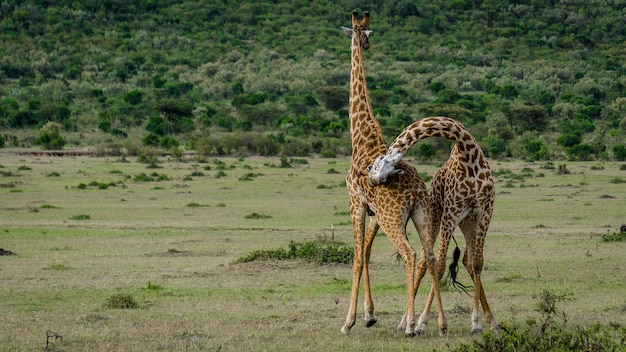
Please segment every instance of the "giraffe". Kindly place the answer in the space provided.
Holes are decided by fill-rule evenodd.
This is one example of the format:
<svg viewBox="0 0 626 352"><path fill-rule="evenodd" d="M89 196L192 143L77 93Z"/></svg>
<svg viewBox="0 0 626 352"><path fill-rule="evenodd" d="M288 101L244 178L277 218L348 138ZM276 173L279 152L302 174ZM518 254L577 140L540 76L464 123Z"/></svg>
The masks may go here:
<svg viewBox="0 0 626 352"><path fill-rule="evenodd" d="M433 179L431 188L433 221L433 229L441 234L437 265L438 279L441 279L445 270L447 251L450 239L457 226L461 229L466 241L463 263L473 281L474 289L473 309L471 316L472 334L483 330L478 306L482 304L486 321L490 323L492 331L500 329L490 309L481 280L481 274L483 266L483 250L486 236L492 214L495 195L494 183L488 162L476 141L467 129L460 123L453 119L445 117L432 117L419 120L406 127L390 146L387 153L378 157L368 169L370 182L375 186L393 182L396 177L404 172L404 167L397 167L403 156L413 144L427 137L441 137L451 140L455 143L449 159L437 173ZM430 292L426 306L418 321L417 333L425 332L428 316L434 293Z"/></svg>
<svg viewBox="0 0 626 352"><path fill-rule="evenodd" d="M369 36L373 33L369 28L370 13L365 11L363 21L358 20L358 11L352 13L352 28L343 27L344 32L351 38L351 69L349 114L352 149L351 161L346 181L350 202L350 211L354 235L354 255L350 305L345 324L341 328L342 334L348 334L355 323L359 288L362 275L364 283L364 294L365 322L367 327L373 326L377 321L371 296L368 266L373 241L378 230L382 229L394 245L404 262L407 280L407 308L398 327L398 331L404 330L407 336L415 336L415 313L414 302L419 284L426 270L417 268L416 250L408 242L406 227L410 218L413 222L421 240L421 262L429 267L433 280L431 291L436 299L439 308L441 304L432 240L432 219L427 189L416 169L402 161L396 165L403 170L403 175L380 187L372 187L368 180L367 166L374 161L375 157L388 151L377 121L373 115L366 84L362 50L369 49ZM441 334L447 333L447 322L440 308L439 321ZM415 277L418 271L422 273L422 277ZM369 215L369 222L366 229L366 219Z"/></svg>

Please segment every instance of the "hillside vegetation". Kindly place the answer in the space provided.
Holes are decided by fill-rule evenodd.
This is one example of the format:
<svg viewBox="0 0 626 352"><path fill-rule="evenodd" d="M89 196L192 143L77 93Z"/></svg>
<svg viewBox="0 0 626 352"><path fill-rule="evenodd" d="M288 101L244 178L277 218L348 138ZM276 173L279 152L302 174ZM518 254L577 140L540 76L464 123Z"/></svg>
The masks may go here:
<svg viewBox="0 0 626 352"><path fill-rule="evenodd" d="M347 106L350 66L350 41L339 28L350 25L351 10L371 10L374 35L365 57L371 100L388 142L414 119L435 115L447 115L466 123L490 158L511 157L531 159L626 160L626 0L513 1L499 0L408 1L402 0L356 1L300 1L68 0L4 0L0 6L0 146L58 148L97 145L137 152L144 148L193 149L205 155L247 154L303 156L318 152L325 157L350 153ZM428 144L411 151L424 159L448 152L448 144L429 139Z"/></svg>

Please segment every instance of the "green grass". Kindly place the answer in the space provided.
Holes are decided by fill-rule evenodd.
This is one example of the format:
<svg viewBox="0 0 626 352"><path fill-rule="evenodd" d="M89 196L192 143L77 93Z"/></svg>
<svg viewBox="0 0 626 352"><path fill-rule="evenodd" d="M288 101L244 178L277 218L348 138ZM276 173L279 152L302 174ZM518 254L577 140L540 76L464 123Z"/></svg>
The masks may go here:
<svg viewBox="0 0 626 352"><path fill-rule="evenodd" d="M105 158L29 158L3 153L2 164L9 171L24 165L33 170L1 178L3 184L20 184L21 193L10 193L11 188L0 188L1 227L0 246L17 254L0 258L0 312L11 333L0 333L0 350L23 351L41 350L48 330L64 337L54 342L56 350L106 351L183 350L281 350L447 350L478 339L469 333L471 298L450 289L442 293L450 330L448 338L437 337L436 320L432 320L425 337L408 338L394 333L406 305L404 265L396 260L394 248L384 236L376 236L371 261L371 279L378 323L367 330L359 320L347 338L338 333L347 313L352 275L350 264L321 264L307 260L259 260L234 264L237 259L256 251L270 251L333 236L335 242L351 247L353 238L345 186L320 189L316 185L341 185L349 165L349 159L307 159L308 163L290 161L292 168L281 168L279 158L222 159L210 165L224 165L229 173L221 178L201 177L188 182L183 179L197 168L193 163L159 160L159 175L167 175L169 179L156 182L127 182L126 187L110 187L100 192L89 183L115 184L124 175L146 174L145 165L131 159L124 163ZM484 286L497 319L506 325L525 327L524 322L538 319L536 296L545 290L569 299L558 302L558 309L567 315L567 328L626 325L622 258L626 242L603 242L603 235L616 233L623 219L626 188L610 181L623 175L618 165L607 163L592 169L597 163L567 163L567 175L534 163L492 161L493 170L505 169L522 178L497 178L495 212L485 247ZM107 302L119 295L134 299L135 309L107 308ZM420 311L431 281L426 278L419 290L415 305ZM438 167L417 164L418 171L434 175ZM251 172L265 175L243 183L238 179ZM419 247L415 230L409 226L409 239ZM75 215L90 214L90 220L70 220ZM262 219L244 219L253 213L270 217ZM468 283L467 272L460 270L460 281ZM46 177L55 170L64 170L58 177ZM357 313L362 317L362 291ZM500 187L510 181L514 188ZM338 173L327 173L331 165ZM461 233L455 235L463 247ZM82 182L87 190L76 189ZM525 183L537 186L520 188Z"/></svg>

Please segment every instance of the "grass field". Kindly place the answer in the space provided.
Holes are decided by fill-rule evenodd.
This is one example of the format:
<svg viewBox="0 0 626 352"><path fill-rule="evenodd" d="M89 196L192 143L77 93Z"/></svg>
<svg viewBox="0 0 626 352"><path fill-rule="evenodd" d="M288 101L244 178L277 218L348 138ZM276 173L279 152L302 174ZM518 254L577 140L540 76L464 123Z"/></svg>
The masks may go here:
<svg viewBox="0 0 626 352"><path fill-rule="evenodd" d="M21 156L7 151L0 155L0 246L16 255L0 256L0 351L44 351L48 332L61 335L63 339L50 338L49 351L229 351L448 350L478 337L470 336L471 297L444 287L444 305L450 326L448 338L438 337L434 318L425 337L409 338L394 333L406 303L404 271L389 240L379 235L373 249L371 272L378 324L368 329L359 323L348 337L340 334L349 303L351 266L346 264L318 265L299 260L282 261L272 260L233 264L239 258L255 250L287 247L290 241L305 241L325 237L351 245L352 235L344 180L350 160L313 158L289 160L274 158L216 159L180 162L161 158L157 169L136 161L114 158ZM571 326L615 323L626 326L626 272L624 264L625 242L604 242L601 236L616 232L626 218L626 171L621 163L534 163L490 161L498 183L495 210L486 245L483 281L496 318L502 322L521 322L537 316L537 296L545 289L564 298L556 308ZM415 305L421 309L430 281L425 279ZM433 176L438 166L415 164L420 172ZM116 298L134 306L128 309L114 308ZM418 246L415 230L409 226L411 242ZM461 282L469 283L468 274L462 271Z"/></svg>

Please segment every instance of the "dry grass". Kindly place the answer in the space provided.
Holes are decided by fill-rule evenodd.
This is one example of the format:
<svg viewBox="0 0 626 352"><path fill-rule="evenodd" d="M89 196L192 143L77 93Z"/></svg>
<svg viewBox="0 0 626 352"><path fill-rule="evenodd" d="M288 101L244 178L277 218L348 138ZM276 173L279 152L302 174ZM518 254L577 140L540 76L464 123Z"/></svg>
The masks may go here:
<svg viewBox="0 0 626 352"><path fill-rule="evenodd" d="M215 178L216 165L162 161L160 169L147 169L145 164L102 158L27 158L3 153L0 172L10 171L13 176L0 176L0 246L17 254L0 257L0 312L3 322L0 334L0 351L44 350L47 330L64 336L50 344L51 351L217 351L310 350L445 350L472 339L469 332L470 297L446 289L443 299L450 325L450 337L436 337L436 326L430 326L426 337L410 338L394 334L405 304L404 273L388 240L378 237L372 259L372 279L379 324L369 329L358 324L347 338L338 333L347 312L351 272L350 265L317 265L299 261L265 261L232 265L234 260L254 250L284 247L292 240L303 241L333 234L337 240L351 243L352 234L347 213L348 197L343 183L349 159L311 159L288 170L267 165L280 165L280 160L263 158L225 159L227 177ZM626 301L623 296L626 283L622 260L626 243L603 243L600 236L624 223L625 188L611 179L626 176L618 164L567 163L569 175L559 175L541 163L491 162L494 170L504 169L519 177L527 167L535 172L526 179L498 177L496 208L486 248L486 264L483 280L498 320L521 321L535 315L536 296L545 288L570 299L559 304L570 324L588 325L597 322L626 324ZM105 304L114 295L130 296L138 303L135 309L114 309ZM134 182L134 174L167 174L169 181ZM115 184L105 189L76 187L93 181ZM416 306L422 306L428 284L427 280L420 290ZM251 172L261 174L250 181L239 181L240 177ZM437 167L418 165L419 170L433 175ZM250 213L270 215L265 219L244 219ZM188 178L189 174L199 170L206 175ZM71 217L84 213L89 219L75 220ZM467 273L462 273L461 280L467 282Z"/></svg>

